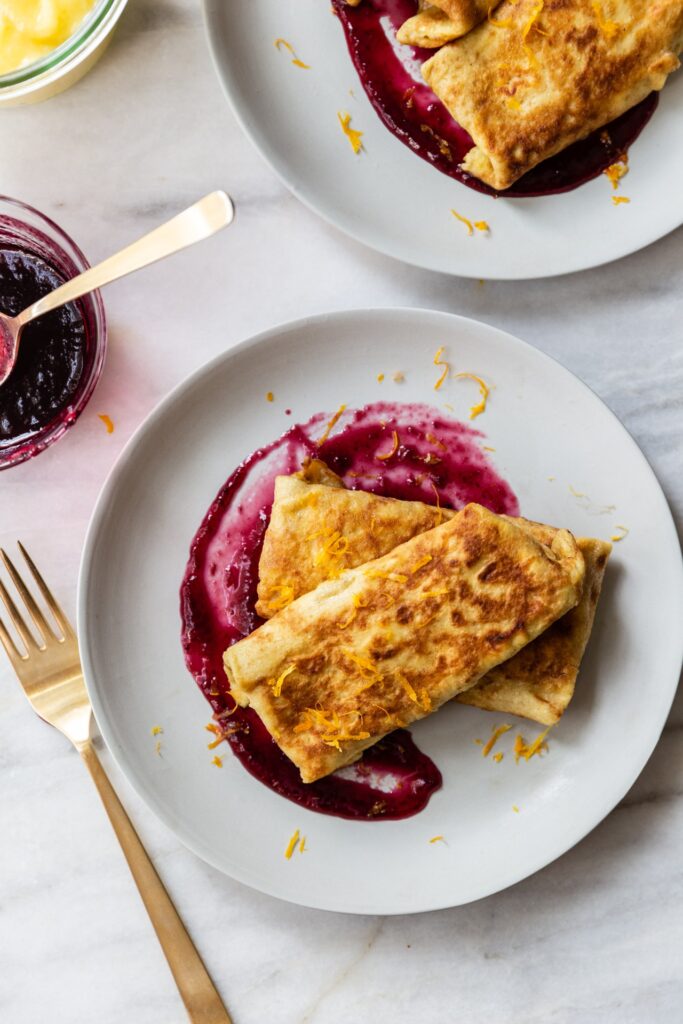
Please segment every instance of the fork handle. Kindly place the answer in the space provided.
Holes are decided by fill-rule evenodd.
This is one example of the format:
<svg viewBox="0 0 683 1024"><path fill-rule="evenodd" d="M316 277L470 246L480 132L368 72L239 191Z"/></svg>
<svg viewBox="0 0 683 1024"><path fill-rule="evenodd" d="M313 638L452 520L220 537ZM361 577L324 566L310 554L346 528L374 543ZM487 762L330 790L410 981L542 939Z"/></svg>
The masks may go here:
<svg viewBox="0 0 683 1024"><path fill-rule="evenodd" d="M95 784L127 861L172 973L192 1024L233 1024L209 975L168 894L99 761L92 743L88 742L78 747L79 752Z"/></svg>

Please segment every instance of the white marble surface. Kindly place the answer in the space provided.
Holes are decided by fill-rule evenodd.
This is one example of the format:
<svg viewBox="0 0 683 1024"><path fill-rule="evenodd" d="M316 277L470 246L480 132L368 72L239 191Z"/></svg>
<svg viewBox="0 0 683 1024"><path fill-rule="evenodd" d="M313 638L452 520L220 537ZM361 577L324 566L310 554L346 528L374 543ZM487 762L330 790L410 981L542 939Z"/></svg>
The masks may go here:
<svg viewBox="0 0 683 1024"><path fill-rule="evenodd" d="M98 489L123 443L158 399L193 369L243 336L283 319L336 307L402 304L431 306L488 320L525 338L562 361L596 390L635 435L660 477L680 526L683 521L683 479L680 475L683 379L683 231L613 266L549 282L478 285L411 269L362 248L319 221L287 193L239 131L230 114L208 61L198 5L190 0L133 0L102 63L78 87L44 105L3 114L2 191L32 203L60 221L94 261L216 186L229 189L240 211L233 229L208 244L108 290L111 348L103 378L89 409L71 433L52 450L0 477L0 542L10 546L21 536L73 615L77 569L86 524ZM555 864L505 893L464 908L409 918L372 919L331 915L292 907L247 890L200 862L153 818L104 754L107 767L237 1023L303 1024L525 1021L529 1024L656 1024L681 1020L683 915L683 700L678 698L659 746L632 792L594 833ZM128 1024L165 1024L186 1019L176 991L89 779L67 742L32 715L5 663L0 661L0 1016L2 1024ZM117 427L110 437L97 416L108 412Z"/></svg>

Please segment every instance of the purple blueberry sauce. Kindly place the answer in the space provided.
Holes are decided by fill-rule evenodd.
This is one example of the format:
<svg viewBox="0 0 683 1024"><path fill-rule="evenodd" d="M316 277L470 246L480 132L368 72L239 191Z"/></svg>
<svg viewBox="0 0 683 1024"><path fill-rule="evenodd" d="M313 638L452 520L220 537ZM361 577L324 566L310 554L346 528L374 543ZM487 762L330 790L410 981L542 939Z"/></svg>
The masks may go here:
<svg viewBox="0 0 683 1024"><path fill-rule="evenodd" d="M399 45L395 39L398 28L417 11L417 0L365 0L357 7L351 7L343 0L332 0L333 8L341 22L352 59L364 89L381 120L398 139L439 170L477 191L493 196L522 197L549 195L571 190L598 176L611 164L620 159L648 122L657 105L658 95L655 91L639 104L608 125L535 167L503 193L498 193L460 168L462 161L473 144L471 137L451 116L422 78L419 68L435 51Z"/></svg>
<svg viewBox="0 0 683 1024"><path fill-rule="evenodd" d="M457 509L474 500L499 513L518 514L518 502L510 487L495 471L481 448L482 434L426 406L378 403L345 413L323 443L316 443L324 434L329 415L318 413L305 424L292 426L282 437L247 457L223 485L191 543L190 556L180 593L183 647L187 666L228 735L227 742L244 767L270 789L311 810L353 819L401 819L420 812L442 781L438 768L415 745L408 731L397 730L365 752L361 761L313 784L302 784L297 769L278 748L252 709L235 709L221 660L225 649L257 628L262 621L255 612L259 557L272 505L275 475L297 472L308 455L322 459L343 478L346 486L389 497L418 500ZM395 449L386 461L376 457Z"/></svg>

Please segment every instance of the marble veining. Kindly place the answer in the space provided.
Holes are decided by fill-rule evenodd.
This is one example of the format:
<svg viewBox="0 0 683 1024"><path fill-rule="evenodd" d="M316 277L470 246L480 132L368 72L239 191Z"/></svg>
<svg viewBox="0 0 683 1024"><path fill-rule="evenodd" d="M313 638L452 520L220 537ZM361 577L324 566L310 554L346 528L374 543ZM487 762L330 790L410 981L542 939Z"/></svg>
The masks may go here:
<svg viewBox="0 0 683 1024"><path fill-rule="evenodd" d="M2 149L2 191L53 213L92 259L100 259L206 191L226 186L238 203L238 219L228 233L161 266L111 287L106 296L112 338L105 374L85 415L67 438L37 460L0 476L0 542L11 546L18 535L29 547L73 616L78 560L90 511L102 481L121 447L152 406L189 372L242 337L287 318L339 307L404 304L433 307L477 317L516 333L564 363L604 398L642 446L664 486L679 526L683 523L683 477L680 470L683 417L683 231L611 266L546 282L476 283L416 270L365 249L326 225L289 195L235 124L209 64L198 5L190 0L132 0L107 55L82 84L45 105L1 113L9 146ZM464 908L405 918L374 919L321 913L288 905L241 887L198 860L152 817L103 752L105 764L238 1024L339 1024L412 1024L416 1022L564 1024L667 1024L681 1019L683 918L683 698L678 697L655 754L625 800L588 838L554 864L506 892ZM186 1019L168 971L89 779L65 741L31 714L4 661L0 661L0 1019L5 1024L165 1024ZM116 432L106 435L99 412L111 415Z"/></svg>

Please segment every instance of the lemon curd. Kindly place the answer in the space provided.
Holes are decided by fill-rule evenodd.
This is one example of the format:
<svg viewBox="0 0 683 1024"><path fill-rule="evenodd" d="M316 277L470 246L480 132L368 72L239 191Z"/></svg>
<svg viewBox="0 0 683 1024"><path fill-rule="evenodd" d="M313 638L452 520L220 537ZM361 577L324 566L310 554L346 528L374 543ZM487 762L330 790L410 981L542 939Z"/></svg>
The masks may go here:
<svg viewBox="0 0 683 1024"><path fill-rule="evenodd" d="M85 17L95 5L96 0L0 0L0 75L9 73L31 64L49 54L73 35Z"/></svg>

